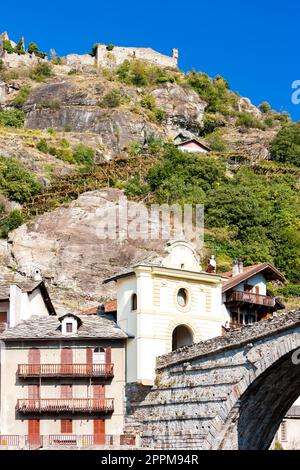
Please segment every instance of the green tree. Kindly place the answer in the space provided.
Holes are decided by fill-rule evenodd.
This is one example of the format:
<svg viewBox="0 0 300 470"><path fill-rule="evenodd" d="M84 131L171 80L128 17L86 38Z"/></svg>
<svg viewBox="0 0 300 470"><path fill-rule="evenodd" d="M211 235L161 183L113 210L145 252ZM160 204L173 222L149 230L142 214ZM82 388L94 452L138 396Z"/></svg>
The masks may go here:
<svg viewBox="0 0 300 470"><path fill-rule="evenodd" d="M39 50L39 49L36 43L32 42L31 41L28 45L27 52L30 54L36 54Z"/></svg>
<svg viewBox="0 0 300 470"><path fill-rule="evenodd" d="M4 111L0 112L0 126L19 128L23 127L24 125L25 119L25 115L23 111L16 109L11 109Z"/></svg>
<svg viewBox="0 0 300 470"><path fill-rule="evenodd" d="M290 163L297 166L300 166L300 121L294 123L290 123L281 128L271 143L270 149L271 151L271 158L276 161L286 163Z"/></svg>
<svg viewBox="0 0 300 470"><path fill-rule="evenodd" d="M0 157L0 189L5 195L11 199L21 203L27 201L41 190L41 186L31 172L15 158L10 158Z"/></svg>

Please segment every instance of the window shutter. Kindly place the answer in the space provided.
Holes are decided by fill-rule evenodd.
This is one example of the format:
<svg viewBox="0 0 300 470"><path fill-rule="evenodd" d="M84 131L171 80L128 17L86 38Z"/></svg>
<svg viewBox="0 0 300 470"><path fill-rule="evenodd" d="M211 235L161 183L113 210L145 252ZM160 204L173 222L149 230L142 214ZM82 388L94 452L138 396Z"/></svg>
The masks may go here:
<svg viewBox="0 0 300 470"><path fill-rule="evenodd" d="M40 350L37 348L31 348L28 353L28 363L31 364L40 364Z"/></svg>
<svg viewBox="0 0 300 470"><path fill-rule="evenodd" d="M93 362L93 349L91 348L87 348L86 353L86 358L87 364L92 364Z"/></svg>
<svg viewBox="0 0 300 470"><path fill-rule="evenodd" d="M105 386L101 384L93 384L93 398L96 400L100 400L105 398Z"/></svg>
<svg viewBox="0 0 300 470"><path fill-rule="evenodd" d="M106 348L106 363L109 364L111 363L111 346L110 346Z"/></svg>
<svg viewBox="0 0 300 470"><path fill-rule="evenodd" d="M61 398L66 399L71 399L73 397L73 393L72 386L71 384L64 384L62 385L61 386Z"/></svg>
<svg viewBox="0 0 300 470"><path fill-rule="evenodd" d="M32 385L28 385L28 398L33 400L35 399L39 399L39 385L35 384L30 384Z"/></svg>
<svg viewBox="0 0 300 470"><path fill-rule="evenodd" d="M72 349L70 348L63 348L61 351L61 364L72 364L73 362L73 358Z"/></svg>
<svg viewBox="0 0 300 470"><path fill-rule="evenodd" d="M73 434L73 421L68 419L65 419L61 420L61 433Z"/></svg>

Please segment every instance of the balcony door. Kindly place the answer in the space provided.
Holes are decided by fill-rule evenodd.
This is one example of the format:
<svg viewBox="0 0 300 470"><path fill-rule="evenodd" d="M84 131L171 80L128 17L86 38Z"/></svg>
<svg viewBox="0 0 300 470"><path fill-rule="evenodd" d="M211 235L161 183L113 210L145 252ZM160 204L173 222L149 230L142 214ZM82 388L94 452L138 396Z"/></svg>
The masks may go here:
<svg viewBox="0 0 300 470"><path fill-rule="evenodd" d="M106 360L106 356L105 349L101 347L98 347L93 350L93 364L105 364Z"/></svg>
<svg viewBox="0 0 300 470"><path fill-rule="evenodd" d="M28 361L30 373L32 373L35 375L39 374L40 372L40 350L37 348L30 348L28 352Z"/></svg>
<svg viewBox="0 0 300 470"><path fill-rule="evenodd" d="M37 448L41 446L40 425L40 420L34 419L29 419L28 422L28 439L29 447L32 448Z"/></svg>
<svg viewBox="0 0 300 470"><path fill-rule="evenodd" d="M105 420L103 419L94 419L93 424L93 437L94 445L105 445Z"/></svg>
<svg viewBox="0 0 300 470"><path fill-rule="evenodd" d="M73 356L72 349L70 348L63 348L61 351L61 363L62 373L68 375L72 375L72 374L73 365L72 367L73 362Z"/></svg>

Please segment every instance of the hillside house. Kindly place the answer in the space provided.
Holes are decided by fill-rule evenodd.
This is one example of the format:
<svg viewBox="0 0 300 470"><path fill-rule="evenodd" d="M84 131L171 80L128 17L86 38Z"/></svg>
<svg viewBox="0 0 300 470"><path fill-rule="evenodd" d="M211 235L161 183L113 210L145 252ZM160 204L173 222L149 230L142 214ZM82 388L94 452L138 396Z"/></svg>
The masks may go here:
<svg viewBox="0 0 300 470"><path fill-rule="evenodd" d="M6 328L13 327L21 321L29 318L33 315L43 316L44 315L56 315L56 313L46 286L42 280L30 281L31 280L10 284L0 285L0 332L4 331Z"/></svg>
<svg viewBox="0 0 300 470"><path fill-rule="evenodd" d="M227 278L222 288L222 305L226 327L238 327L242 325L249 324L269 318L275 311L285 308L281 301L270 294L267 289L267 281L274 281L284 282L284 277L280 271L274 266L268 262L250 266L244 268L242 261L236 260L233 264L233 268L231 272L224 274Z"/></svg>
<svg viewBox="0 0 300 470"><path fill-rule="evenodd" d="M210 147L206 144L195 138L190 138L182 134L178 134L174 139L174 143L181 151L191 153L206 153L210 151Z"/></svg>

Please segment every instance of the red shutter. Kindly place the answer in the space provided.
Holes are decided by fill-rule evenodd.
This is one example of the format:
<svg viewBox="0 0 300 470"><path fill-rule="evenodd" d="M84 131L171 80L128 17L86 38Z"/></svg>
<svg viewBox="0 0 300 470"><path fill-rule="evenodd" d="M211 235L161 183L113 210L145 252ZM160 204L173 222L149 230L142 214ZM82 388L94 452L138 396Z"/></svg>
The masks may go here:
<svg viewBox="0 0 300 470"><path fill-rule="evenodd" d="M61 398L64 399L71 399L73 396L73 392L72 385L70 384L64 384L62 385L61 386Z"/></svg>
<svg viewBox="0 0 300 470"><path fill-rule="evenodd" d="M73 358L72 349L70 348L63 348L61 351L61 364L72 364L73 362Z"/></svg>
<svg viewBox="0 0 300 470"><path fill-rule="evenodd" d="M111 364L111 346L110 346L106 348L106 362L107 364Z"/></svg>
<svg viewBox="0 0 300 470"><path fill-rule="evenodd" d="M72 434L73 432L73 421L69 419L64 419L62 420L61 421L61 433Z"/></svg>
<svg viewBox="0 0 300 470"><path fill-rule="evenodd" d="M40 364L40 350L37 348L31 348L28 353L28 363L31 364Z"/></svg>
<svg viewBox="0 0 300 470"><path fill-rule="evenodd" d="M30 384L32 385L28 385L28 398L32 400L40 399L39 398L39 385L35 384Z"/></svg>
<svg viewBox="0 0 300 470"><path fill-rule="evenodd" d="M30 448L34 447L38 447L41 445L40 428L40 420L30 419L28 421L28 439Z"/></svg>
<svg viewBox="0 0 300 470"><path fill-rule="evenodd" d="M86 358L87 364L92 364L93 362L93 349L91 348L87 348L86 353Z"/></svg>
<svg viewBox="0 0 300 470"><path fill-rule="evenodd" d="M94 445L104 445L105 443L105 420L97 419L95 419L93 423L94 431Z"/></svg>
<svg viewBox="0 0 300 470"><path fill-rule="evenodd" d="M105 397L105 386L101 384L93 384L93 398L97 400L104 399Z"/></svg>

